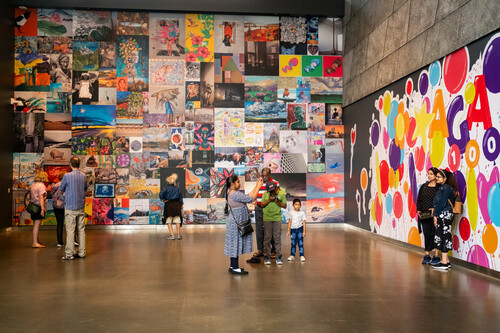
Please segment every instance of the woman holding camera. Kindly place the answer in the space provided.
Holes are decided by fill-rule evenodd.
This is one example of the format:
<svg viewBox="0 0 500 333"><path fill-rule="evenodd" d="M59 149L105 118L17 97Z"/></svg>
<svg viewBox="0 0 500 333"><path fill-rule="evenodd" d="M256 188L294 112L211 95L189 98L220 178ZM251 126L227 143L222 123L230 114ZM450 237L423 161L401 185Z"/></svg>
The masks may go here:
<svg viewBox="0 0 500 333"><path fill-rule="evenodd" d="M250 234L244 236L240 236L237 224L249 219L250 217L246 204L254 202L257 197L259 189L263 184L262 180L258 180L254 189L247 195L239 191L241 184L238 176L232 175L226 179L226 203L225 212L227 216L226 225L226 232L224 254L230 257L230 263L229 272L233 274L240 274L238 275L248 274L248 272L239 267L238 259L240 255L252 252L253 248L252 235Z"/></svg>

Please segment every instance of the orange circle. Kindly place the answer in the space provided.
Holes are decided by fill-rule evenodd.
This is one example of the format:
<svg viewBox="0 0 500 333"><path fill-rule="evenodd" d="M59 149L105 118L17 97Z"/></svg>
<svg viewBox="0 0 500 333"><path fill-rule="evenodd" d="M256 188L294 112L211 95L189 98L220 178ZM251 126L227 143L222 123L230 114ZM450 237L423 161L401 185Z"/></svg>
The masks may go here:
<svg viewBox="0 0 500 333"><path fill-rule="evenodd" d="M404 187L404 191L405 195L408 194L408 188L409 190L408 184L407 180L406 182L405 180Z"/></svg>
<svg viewBox="0 0 500 333"><path fill-rule="evenodd" d="M474 140L470 140L467 144L465 152L465 157L467 164L471 169L475 168L478 164L480 157L480 151L478 143ZM475 156L474 157L472 161L471 158L470 154L475 152Z"/></svg>
<svg viewBox="0 0 500 333"><path fill-rule="evenodd" d="M366 190L368 183L368 175L366 169L363 168L361 172L361 178L360 180L362 189L365 190Z"/></svg>

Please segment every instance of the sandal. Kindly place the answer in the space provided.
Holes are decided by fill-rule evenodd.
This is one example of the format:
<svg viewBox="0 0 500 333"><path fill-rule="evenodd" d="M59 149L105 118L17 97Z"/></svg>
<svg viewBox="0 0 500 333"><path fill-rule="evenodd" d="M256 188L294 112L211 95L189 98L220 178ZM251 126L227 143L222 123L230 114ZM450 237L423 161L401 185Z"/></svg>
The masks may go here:
<svg viewBox="0 0 500 333"><path fill-rule="evenodd" d="M46 247L45 244L39 243L41 244L36 245L32 245L32 248L45 248Z"/></svg>
<svg viewBox="0 0 500 333"><path fill-rule="evenodd" d="M73 256L65 256L61 257L61 260L73 260L76 258Z"/></svg>
<svg viewBox="0 0 500 333"><path fill-rule="evenodd" d="M254 257L251 258L245 261L248 263L260 263L261 260L258 258L254 256Z"/></svg>

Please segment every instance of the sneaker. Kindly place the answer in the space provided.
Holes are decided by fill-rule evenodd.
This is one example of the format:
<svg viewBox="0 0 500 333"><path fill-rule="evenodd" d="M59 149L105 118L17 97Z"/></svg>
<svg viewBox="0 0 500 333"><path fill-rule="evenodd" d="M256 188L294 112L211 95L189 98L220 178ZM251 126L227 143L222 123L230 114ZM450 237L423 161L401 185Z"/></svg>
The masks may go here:
<svg viewBox="0 0 500 333"><path fill-rule="evenodd" d="M295 256L290 256L286 259L289 261L294 261L295 260Z"/></svg>
<svg viewBox="0 0 500 333"><path fill-rule="evenodd" d="M231 266L228 271L232 274L243 275L244 275L248 274L248 271L245 271L245 270L241 268L233 269Z"/></svg>
<svg viewBox="0 0 500 333"><path fill-rule="evenodd" d="M300 257L301 262L305 262L306 260L307 259L303 256Z"/></svg>
<svg viewBox="0 0 500 333"><path fill-rule="evenodd" d="M430 264L432 259L431 258L429 255L426 255L423 257L422 264Z"/></svg>
<svg viewBox="0 0 500 333"><path fill-rule="evenodd" d="M449 268L448 264L443 263L439 262L438 264L432 266L433 269L444 270L448 270L450 267Z"/></svg>
<svg viewBox="0 0 500 333"><path fill-rule="evenodd" d="M81 256L77 253L72 256L76 259L83 259L87 256Z"/></svg>
<svg viewBox="0 0 500 333"><path fill-rule="evenodd" d="M270 265L271 263L271 262L270 258L265 258L264 261L265 266L266 265Z"/></svg>
<svg viewBox="0 0 500 333"><path fill-rule="evenodd" d="M449 262L447 264L449 270L451 267L451 263Z"/></svg>
<svg viewBox="0 0 500 333"><path fill-rule="evenodd" d="M436 256L434 256L430 262L430 265L434 266L435 265L439 263L440 263L440 258Z"/></svg>
<svg viewBox="0 0 500 333"><path fill-rule="evenodd" d="M64 244L57 244L58 249L59 248L64 247Z"/></svg>
<svg viewBox="0 0 500 333"><path fill-rule="evenodd" d="M173 235L169 235L171 236L167 237L168 240L174 240L177 238Z"/></svg>
<svg viewBox="0 0 500 333"><path fill-rule="evenodd" d="M277 265L282 265L283 263L282 259L277 259L276 262Z"/></svg>
<svg viewBox="0 0 500 333"><path fill-rule="evenodd" d="M181 240L182 238L182 236L181 235L177 235L177 240Z"/></svg>

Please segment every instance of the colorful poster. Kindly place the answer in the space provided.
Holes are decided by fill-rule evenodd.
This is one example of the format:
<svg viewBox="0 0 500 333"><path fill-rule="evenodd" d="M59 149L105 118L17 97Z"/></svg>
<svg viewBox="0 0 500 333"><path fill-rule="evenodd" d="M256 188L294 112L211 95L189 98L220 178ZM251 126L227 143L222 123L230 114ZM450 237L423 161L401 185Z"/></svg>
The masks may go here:
<svg viewBox="0 0 500 333"><path fill-rule="evenodd" d="M214 56L214 15L210 14L186 14L186 41L185 45L186 49L186 61L191 62L195 61L204 62L213 62Z"/></svg>

